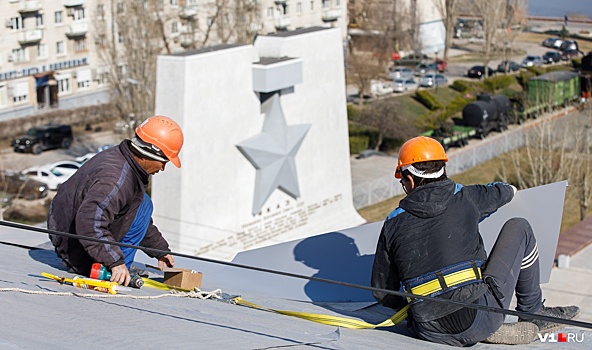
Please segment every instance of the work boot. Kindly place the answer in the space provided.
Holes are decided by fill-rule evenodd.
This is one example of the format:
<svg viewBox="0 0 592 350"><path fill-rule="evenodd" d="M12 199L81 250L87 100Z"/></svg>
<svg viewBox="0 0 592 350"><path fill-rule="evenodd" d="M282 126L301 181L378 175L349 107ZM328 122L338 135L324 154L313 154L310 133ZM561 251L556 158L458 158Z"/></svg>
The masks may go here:
<svg viewBox="0 0 592 350"><path fill-rule="evenodd" d="M516 322L514 323L503 323L501 327L493 334L483 341L484 343L503 344L511 345L524 344L529 344L535 340L540 329L532 322Z"/></svg>
<svg viewBox="0 0 592 350"><path fill-rule="evenodd" d="M537 314L570 320L575 319L580 316L580 309L578 306L552 307L546 307L543 305L539 311L534 314ZM556 332L568 326L567 325L559 323L537 319L532 319L528 321L533 323L538 326L540 333L551 333Z"/></svg>

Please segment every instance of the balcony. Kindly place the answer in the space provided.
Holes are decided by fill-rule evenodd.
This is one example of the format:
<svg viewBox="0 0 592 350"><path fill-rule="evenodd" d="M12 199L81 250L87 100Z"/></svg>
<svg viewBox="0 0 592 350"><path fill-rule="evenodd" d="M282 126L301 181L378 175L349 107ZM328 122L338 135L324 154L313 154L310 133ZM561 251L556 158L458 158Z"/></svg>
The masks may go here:
<svg viewBox="0 0 592 350"><path fill-rule="evenodd" d="M43 30L41 29L32 29L28 30L23 30L23 31L19 33L19 38L18 40L20 45L27 45L36 44L40 42L42 40L43 36Z"/></svg>
<svg viewBox="0 0 592 350"><path fill-rule="evenodd" d="M287 4L288 0L274 0L275 4L278 5L283 5Z"/></svg>
<svg viewBox="0 0 592 350"><path fill-rule="evenodd" d="M87 34L88 30L88 23L85 21L76 21L71 24L68 27L66 31L66 36L69 38L84 36Z"/></svg>
<svg viewBox="0 0 592 350"><path fill-rule="evenodd" d="M27 0L25 1L20 1L19 12L22 13L30 13L37 12L42 9L42 5L40 1Z"/></svg>
<svg viewBox="0 0 592 350"><path fill-rule="evenodd" d="M191 19L196 17L197 15L197 6L193 5L183 6L179 11L179 17L182 19Z"/></svg>
<svg viewBox="0 0 592 350"><path fill-rule="evenodd" d="M286 30L290 24L291 23L290 18L290 17L285 15L275 19L275 26L277 30Z"/></svg>
<svg viewBox="0 0 592 350"><path fill-rule="evenodd" d="M66 7L73 7L84 6L85 2L85 0L64 0L63 2L63 6Z"/></svg>
<svg viewBox="0 0 592 350"><path fill-rule="evenodd" d="M323 22L330 22L337 21L341 16L341 10L339 9L323 9L322 12L322 18Z"/></svg>

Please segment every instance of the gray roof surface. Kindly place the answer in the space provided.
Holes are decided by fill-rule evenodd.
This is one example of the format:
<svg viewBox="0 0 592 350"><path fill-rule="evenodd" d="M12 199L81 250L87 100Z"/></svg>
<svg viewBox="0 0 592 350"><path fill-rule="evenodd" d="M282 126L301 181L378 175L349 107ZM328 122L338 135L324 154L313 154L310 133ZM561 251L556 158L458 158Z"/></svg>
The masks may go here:
<svg viewBox="0 0 592 350"><path fill-rule="evenodd" d="M275 348L318 349L448 349L448 346L428 343L414 338L407 331L404 323L387 329L355 330L320 324L296 318L217 301L180 297L157 297L168 293L147 287L110 297L105 294L60 284L41 276L41 271L68 277L74 276L64 270L54 252L46 249L29 249L24 246L49 246L46 235L0 226L0 241L22 244L18 246L0 243L0 302L2 306L0 321L0 349L29 349L52 348L67 349L92 348L137 348L150 349L165 348L188 349L271 349ZM270 308L354 317L376 324L393 314L391 310L376 305L360 310L355 303L329 304L316 304L244 293L239 289L226 290L223 285L208 285L208 272L204 272L203 291L212 291L218 288L231 295L242 295L243 299ZM574 344L536 342L530 345L514 346L511 349L574 349ZM571 262L585 267L574 269L577 274L590 267L589 259L574 257ZM177 256L177 266L194 266L197 261ZM577 297L584 295L589 305L592 286L574 293ZM53 292L92 294L94 298L69 295L52 295ZM477 344L474 349L508 348L500 345ZM585 330L587 346L581 343L582 349L588 348L592 339L592 332ZM585 308L580 320L589 322L592 316ZM553 287L560 290L569 288L569 280ZM145 299L133 299L128 296L154 297ZM587 269L582 276L591 276ZM585 250L578 254L591 254ZM155 271L150 277L158 277ZM570 280L574 276L564 275ZM564 294L559 298L567 299Z"/></svg>

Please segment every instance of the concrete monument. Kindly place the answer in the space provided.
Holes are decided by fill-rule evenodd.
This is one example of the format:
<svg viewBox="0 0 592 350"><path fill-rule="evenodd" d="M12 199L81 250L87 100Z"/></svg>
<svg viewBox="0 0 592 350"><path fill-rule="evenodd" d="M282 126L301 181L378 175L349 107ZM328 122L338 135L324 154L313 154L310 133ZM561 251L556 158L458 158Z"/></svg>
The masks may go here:
<svg viewBox="0 0 592 350"><path fill-rule="evenodd" d="M229 261L238 252L360 225L364 221L353 208L347 121L342 42L338 29L311 28L258 37L254 45L226 45L158 57L155 114L163 114L175 119L183 128L186 139L181 155L182 168L169 170L153 177L152 195L155 202L154 219L175 251Z"/></svg>

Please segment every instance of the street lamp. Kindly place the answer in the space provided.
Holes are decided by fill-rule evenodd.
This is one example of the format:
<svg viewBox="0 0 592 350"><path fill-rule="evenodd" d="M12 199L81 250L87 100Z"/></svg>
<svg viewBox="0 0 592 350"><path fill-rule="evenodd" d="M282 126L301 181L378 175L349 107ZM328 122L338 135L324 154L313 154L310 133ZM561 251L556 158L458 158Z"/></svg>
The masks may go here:
<svg viewBox="0 0 592 350"><path fill-rule="evenodd" d="M436 95L438 92L438 83L436 75L437 75L437 72L439 72L438 65L438 51L435 51L435 65L434 80L436 91Z"/></svg>

